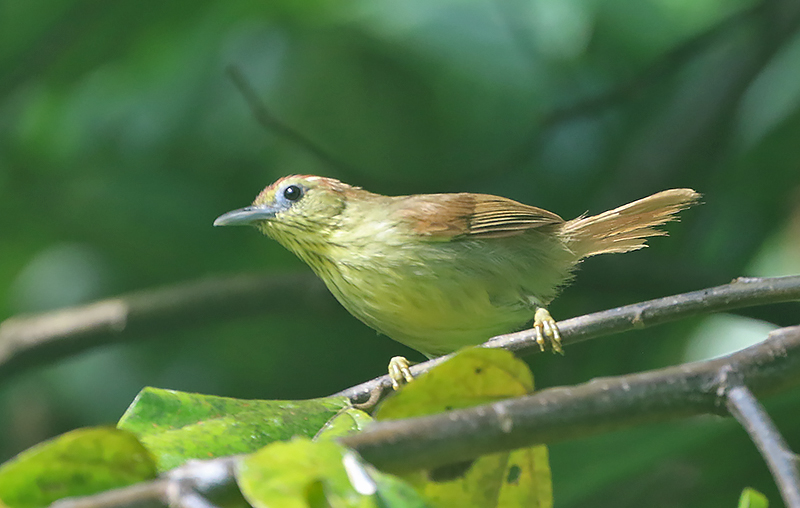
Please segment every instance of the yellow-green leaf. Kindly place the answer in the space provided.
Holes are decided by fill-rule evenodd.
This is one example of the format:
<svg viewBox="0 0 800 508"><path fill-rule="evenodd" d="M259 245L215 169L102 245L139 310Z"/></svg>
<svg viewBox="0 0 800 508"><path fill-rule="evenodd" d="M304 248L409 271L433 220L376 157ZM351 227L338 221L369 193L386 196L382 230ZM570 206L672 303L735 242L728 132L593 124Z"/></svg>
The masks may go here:
<svg viewBox="0 0 800 508"><path fill-rule="evenodd" d="M533 379L528 367L510 353L502 350L470 348L461 351L452 358L407 385L398 393L384 402L376 414L376 419L396 419L420 416L487 403L527 394L533 390ZM506 453L493 454L476 459L461 476L448 481L432 481L422 473L408 477L435 505L443 507L456 506L466 508L516 508L521 506L543 508L552 507L552 485L546 446L537 446Z"/></svg>
<svg viewBox="0 0 800 508"><path fill-rule="evenodd" d="M46 506L59 499L66 497L88 495L154 478L157 473L153 458L133 433L109 427L100 427L74 430L48 441L39 444L27 450L0 466L0 499L9 508L34 508Z"/></svg>
<svg viewBox="0 0 800 508"><path fill-rule="evenodd" d="M533 378L526 364L505 350L480 348L469 348L460 351L451 359L437 366L403 387L401 391L383 402L376 414L376 419L380 420L405 418L433 414L449 410L474 406L529 393L533 390Z"/></svg>
<svg viewBox="0 0 800 508"><path fill-rule="evenodd" d="M739 500L738 508L768 508L768 499L760 492L754 489L748 487L743 490Z"/></svg>
<svg viewBox="0 0 800 508"><path fill-rule="evenodd" d="M553 503L552 490L552 481L547 447L542 445L515 450L509 454L502 480L498 501L495 506L500 507L514 508L523 506L531 508L540 507L552 507Z"/></svg>

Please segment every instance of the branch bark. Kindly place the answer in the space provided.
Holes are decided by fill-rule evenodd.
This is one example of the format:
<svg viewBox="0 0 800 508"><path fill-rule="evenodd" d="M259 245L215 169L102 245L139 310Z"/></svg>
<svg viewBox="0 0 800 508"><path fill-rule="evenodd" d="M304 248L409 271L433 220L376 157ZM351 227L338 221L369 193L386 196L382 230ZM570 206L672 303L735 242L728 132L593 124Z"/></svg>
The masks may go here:
<svg viewBox="0 0 800 508"><path fill-rule="evenodd" d="M800 326L775 330L763 342L723 358L617 377L599 378L577 386L546 389L528 396L430 416L393 421L377 422L358 434L343 438L343 443L355 449L368 461L378 467L393 472L404 472L422 468L427 469L470 460L481 455L578 438L642 424L704 414L727 415L726 396L730 386L746 386L756 394L765 395L800 385Z"/></svg>
<svg viewBox="0 0 800 508"><path fill-rule="evenodd" d="M794 301L800 301L800 276L771 278L739 278L728 284L693 292L666 297L595 313L557 322L565 346L615 333L636 329L641 329L696 315L728 311L744 307ZM527 330L495 337L485 343L483 347L503 348L514 352L521 356L539 353L540 349L535 340L535 329ZM354 402L363 401L374 391L390 389L391 382L388 376L383 376L339 392L335 395L349 396ZM412 367L412 373L416 376L448 357L441 357Z"/></svg>

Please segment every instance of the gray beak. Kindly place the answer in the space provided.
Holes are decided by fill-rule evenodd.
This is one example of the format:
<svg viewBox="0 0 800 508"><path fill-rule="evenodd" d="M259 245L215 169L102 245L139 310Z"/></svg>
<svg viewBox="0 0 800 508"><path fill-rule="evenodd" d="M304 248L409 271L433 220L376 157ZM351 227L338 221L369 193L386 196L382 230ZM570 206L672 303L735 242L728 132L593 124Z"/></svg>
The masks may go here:
<svg viewBox="0 0 800 508"><path fill-rule="evenodd" d="M265 206L250 206L228 212L216 218L213 224L215 226L244 225L249 225L260 220L266 220L274 218L276 214L279 210L273 207Z"/></svg>

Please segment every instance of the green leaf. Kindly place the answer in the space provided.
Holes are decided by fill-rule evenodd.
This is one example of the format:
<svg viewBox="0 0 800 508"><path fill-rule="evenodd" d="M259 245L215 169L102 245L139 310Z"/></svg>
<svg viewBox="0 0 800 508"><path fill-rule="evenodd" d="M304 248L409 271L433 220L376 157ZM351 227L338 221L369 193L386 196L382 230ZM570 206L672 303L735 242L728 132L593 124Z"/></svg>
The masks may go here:
<svg viewBox="0 0 800 508"><path fill-rule="evenodd" d="M331 440L311 441L304 438L298 438L288 442L276 442L243 459L237 469L237 481L244 496L254 508L267 508L277 506L288 508L327 507L342 508L347 507L370 508L384 507L389 508L426 507L425 503L411 486L399 479L380 472L362 462L356 453Z"/></svg>
<svg viewBox="0 0 800 508"><path fill-rule="evenodd" d="M245 400L159 389L149 387L142 390L120 420L117 427L133 432L155 456L161 471L173 468L192 458L203 459L252 452L274 441L286 440L297 435L310 437L315 435L323 425L349 403L346 397L326 398L297 401L277 401Z"/></svg>
<svg viewBox="0 0 800 508"><path fill-rule="evenodd" d="M326 439L334 439L346 436L362 430L368 423L372 421L372 417L364 411L351 407L343 410L326 423L314 438L315 440Z"/></svg>
<svg viewBox="0 0 800 508"><path fill-rule="evenodd" d="M752 488L746 487L743 491L739 499L738 508L768 508L768 499L761 493Z"/></svg>
<svg viewBox="0 0 800 508"><path fill-rule="evenodd" d="M109 427L99 427L75 430L39 444L27 450L0 466L0 500L10 508L33 508L45 506L63 497L88 495L154 478L157 473L153 457L132 433Z"/></svg>
<svg viewBox="0 0 800 508"><path fill-rule="evenodd" d="M376 413L376 419L396 419L420 416L492 402L529 393L533 390L533 378L527 366L507 351L481 348L469 348L459 352L452 358L405 386L393 397L386 400ZM421 474L407 477L437 506L480 507L552 507L552 485L547 448L543 445L485 456L474 461L464 473L464 464L429 472L428 476ZM445 481L430 481L430 478L441 478L443 469L455 471L459 477Z"/></svg>

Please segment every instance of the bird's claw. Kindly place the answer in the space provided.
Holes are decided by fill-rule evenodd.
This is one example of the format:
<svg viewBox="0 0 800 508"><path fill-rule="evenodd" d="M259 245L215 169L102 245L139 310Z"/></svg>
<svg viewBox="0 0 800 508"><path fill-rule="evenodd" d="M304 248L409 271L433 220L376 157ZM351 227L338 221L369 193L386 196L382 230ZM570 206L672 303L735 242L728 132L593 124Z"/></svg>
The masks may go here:
<svg viewBox="0 0 800 508"><path fill-rule="evenodd" d="M545 308L538 308L535 314L533 327L536 331L535 339L541 350L544 352L548 343L553 352L564 354L561 343L561 337L556 322Z"/></svg>
<svg viewBox="0 0 800 508"><path fill-rule="evenodd" d="M399 356L391 357L388 367L388 372L394 390L398 390L403 384L413 381L413 376L410 370L410 363L405 357Z"/></svg>

